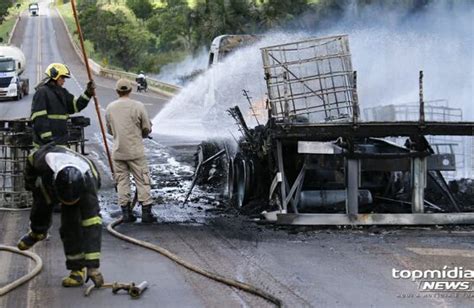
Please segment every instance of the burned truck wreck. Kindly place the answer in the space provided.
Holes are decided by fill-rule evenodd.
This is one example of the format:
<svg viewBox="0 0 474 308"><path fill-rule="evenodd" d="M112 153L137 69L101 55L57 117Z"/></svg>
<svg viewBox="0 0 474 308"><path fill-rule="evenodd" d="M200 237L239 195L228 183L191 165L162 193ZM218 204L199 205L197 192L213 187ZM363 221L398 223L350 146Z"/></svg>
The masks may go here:
<svg viewBox="0 0 474 308"><path fill-rule="evenodd" d="M209 181L221 181L225 193L233 205L248 212L260 212L265 219L282 224L326 225L337 224L474 224L474 211L457 199L442 173L455 170L455 155L451 153L435 153L426 136L473 136L474 122L438 122L425 119L423 91L423 72L419 71L419 115L417 121L380 122L361 120L357 90L357 76L352 67L348 37L343 35L308 40L262 48L263 69L267 87L267 122L250 128L238 106L228 110L242 134L236 146L226 141L205 141L199 148L195 182L202 185ZM385 139L389 137L403 137L405 144L397 144Z"/></svg>

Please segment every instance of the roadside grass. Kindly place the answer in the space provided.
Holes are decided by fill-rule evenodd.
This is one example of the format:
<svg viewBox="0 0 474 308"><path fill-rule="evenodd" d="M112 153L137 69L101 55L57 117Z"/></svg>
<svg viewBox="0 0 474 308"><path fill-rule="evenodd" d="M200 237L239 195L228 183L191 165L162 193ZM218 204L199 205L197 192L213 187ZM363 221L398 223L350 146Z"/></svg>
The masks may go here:
<svg viewBox="0 0 474 308"><path fill-rule="evenodd" d="M0 25L0 37L2 41L1 43L5 44L8 42L9 36L11 32L12 31L17 18L20 13L28 7L29 0L22 0L17 2L21 5L18 7L15 5L9 9L9 13L6 17L4 21Z"/></svg>
<svg viewBox="0 0 474 308"><path fill-rule="evenodd" d="M8 41L10 33L15 23L16 19L17 18L8 18L10 19L6 19L1 25L0 23L0 37L1 43L6 44Z"/></svg>

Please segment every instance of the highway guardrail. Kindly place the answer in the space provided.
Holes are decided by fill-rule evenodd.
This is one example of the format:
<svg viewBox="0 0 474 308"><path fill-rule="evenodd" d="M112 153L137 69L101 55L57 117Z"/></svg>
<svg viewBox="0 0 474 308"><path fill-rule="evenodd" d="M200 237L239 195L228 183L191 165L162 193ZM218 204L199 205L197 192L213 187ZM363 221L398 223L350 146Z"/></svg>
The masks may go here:
<svg viewBox="0 0 474 308"><path fill-rule="evenodd" d="M106 68L97 63L93 60L89 58L88 61L92 72L97 75L118 80L118 79L123 78L129 79L132 83L136 85L136 81L135 81L138 76L137 74ZM152 78L147 78L148 88L149 90L154 92L168 97L172 97L180 91L181 87L163 82ZM56 11L62 21L72 45L75 51L79 58L84 63L83 59L82 52L73 38L65 21L63 17L56 7Z"/></svg>

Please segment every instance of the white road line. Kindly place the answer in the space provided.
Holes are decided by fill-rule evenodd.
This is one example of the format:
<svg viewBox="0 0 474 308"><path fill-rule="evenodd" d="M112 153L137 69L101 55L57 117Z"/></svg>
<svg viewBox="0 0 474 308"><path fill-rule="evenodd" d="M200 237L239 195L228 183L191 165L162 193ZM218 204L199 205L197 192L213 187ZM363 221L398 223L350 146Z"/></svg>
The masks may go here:
<svg viewBox="0 0 474 308"><path fill-rule="evenodd" d="M81 91L83 91L83 87L80 85L78 81L74 75L74 74L71 73L71 75L72 79L73 79L80 90Z"/></svg>
<svg viewBox="0 0 474 308"><path fill-rule="evenodd" d="M444 256L457 257L474 258L474 250L454 249L445 249L429 248L407 247L406 249L410 251L420 255L431 256Z"/></svg>

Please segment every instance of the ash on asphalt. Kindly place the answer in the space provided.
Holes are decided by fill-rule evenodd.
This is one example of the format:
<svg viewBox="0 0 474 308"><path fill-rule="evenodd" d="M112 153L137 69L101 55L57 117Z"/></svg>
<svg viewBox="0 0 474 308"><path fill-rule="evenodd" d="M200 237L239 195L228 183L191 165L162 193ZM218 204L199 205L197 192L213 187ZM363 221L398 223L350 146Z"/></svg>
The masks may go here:
<svg viewBox="0 0 474 308"><path fill-rule="evenodd" d="M243 215L239 215L238 211L231 207L220 191L209 187L201 188L196 185L187 203L183 204L191 185L194 173L195 155L198 143L168 143L164 145L153 140L147 140L145 147L152 180L152 194L154 201L153 213L157 216L159 224L208 225L218 226L223 225L231 225L248 233L266 231L275 232L282 231L288 234L303 234L310 236L322 232L351 233L355 234L362 233L369 235L382 235L395 233L399 231L415 229L422 230L441 230L450 232L474 230L474 226L433 226L429 227L387 226L380 227L376 226L283 226L271 224ZM121 216L121 210L117 203L117 196L114 189L100 191L100 198L104 222L108 223ZM465 187L471 187L472 181L468 183L463 182L459 191L469 190ZM133 209L138 218L142 214L138 205Z"/></svg>
<svg viewBox="0 0 474 308"><path fill-rule="evenodd" d="M158 223L191 224L207 224L210 219L227 215L233 211L226 206L223 196L219 192L203 191L196 185L187 203L183 204L186 196L191 186L194 172L194 155L197 145L192 144L167 146L161 144L153 140L147 140L145 146L152 182L152 196L154 200L153 212L158 217ZM121 216L121 211L118 205L115 189L100 190L99 196L104 222L108 223ZM141 217L140 207L138 203L134 210L136 216ZM134 193L134 189L132 184L132 198Z"/></svg>

